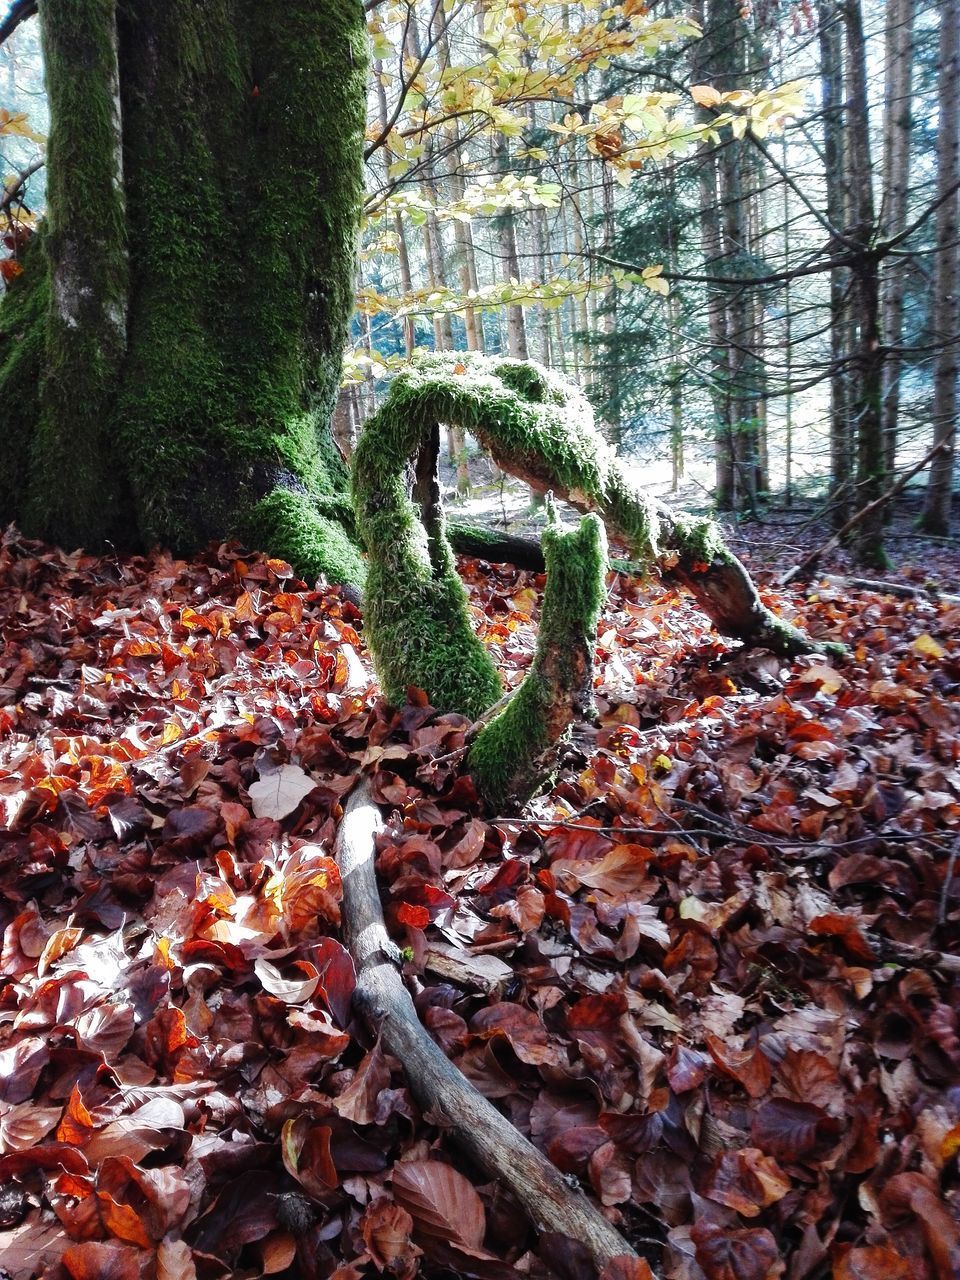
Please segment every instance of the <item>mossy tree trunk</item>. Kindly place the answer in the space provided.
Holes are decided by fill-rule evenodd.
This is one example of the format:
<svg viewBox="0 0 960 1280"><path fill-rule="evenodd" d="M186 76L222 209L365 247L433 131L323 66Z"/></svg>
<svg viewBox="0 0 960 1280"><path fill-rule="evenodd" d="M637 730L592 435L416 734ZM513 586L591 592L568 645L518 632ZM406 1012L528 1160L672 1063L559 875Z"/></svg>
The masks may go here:
<svg viewBox="0 0 960 1280"><path fill-rule="evenodd" d="M347 474L332 443L330 425L352 304L365 105L366 32L360 0L290 0L280 9L253 0L45 0L40 13L51 111L47 224L0 311L0 516L54 542L94 546L105 538L126 547L160 542L187 552L232 532L246 535L309 571L359 585L363 569L348 527Z"/></svg>

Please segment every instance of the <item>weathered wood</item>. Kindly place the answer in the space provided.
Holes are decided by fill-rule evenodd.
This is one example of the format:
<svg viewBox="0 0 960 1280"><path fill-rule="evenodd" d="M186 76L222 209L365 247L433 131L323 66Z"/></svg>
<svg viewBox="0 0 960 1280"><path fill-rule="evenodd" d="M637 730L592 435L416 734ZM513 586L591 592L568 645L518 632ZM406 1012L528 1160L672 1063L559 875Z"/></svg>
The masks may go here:
<svg viewBox="0 0 960 1280"><path fill-rule="evenodd" d="M383 820L364 780L348 800L338 834L336 854L343 881L343 919L345 940L358 971L354 1006L379 1034L385 1050L403 1064L413 1094L421 1108L445 1126L452 1140L490 1177L495 1178L514 1195L536 1230L560 1233L582 1242L599 1269L614 1257L635 1256L634 1250L588 1200L466 1080L437 1046L420 1023L398 968L399 952L385 930L374 866L376 836L383 830Z"/></svg>

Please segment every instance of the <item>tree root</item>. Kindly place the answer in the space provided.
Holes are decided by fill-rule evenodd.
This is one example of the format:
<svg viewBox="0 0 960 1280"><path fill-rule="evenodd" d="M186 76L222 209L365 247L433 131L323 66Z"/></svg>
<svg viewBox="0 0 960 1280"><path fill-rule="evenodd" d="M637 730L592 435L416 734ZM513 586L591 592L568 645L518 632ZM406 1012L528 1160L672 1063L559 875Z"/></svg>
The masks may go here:
<svg viewBox="0 0 960 1280"><path fill-rule="evenodd" d="M375 840L384 823L364 780L348 800L338 834L336 855L342 875L344 934L358 974L354 1006L380 1037L385 1050L403 1064L412 1093L423 1111L440 1120L455 1143L489 1176L496 1179L513 1194L537 1231L556 1232L583 1243L599 1271L615 1257L636 1257L635 1252L578 1188L572 1186L456 1069L422 1027L397 967L397 949L385 930L374 866Z"/></svg>
<svg viewBox="0 0 960 1280"><path fill-rule="evenodd" d="M466 761L483 802L493 813L508 813L520 809L555 771L559 746L573 720L589 718L593 711L592 678L596 629L604 593L606 550L602 524L596 516L585 516L579 528L564 533L549 497L551 521L542 535L547 577L535 656L530 669L510 701L478 734Z"/></svg>

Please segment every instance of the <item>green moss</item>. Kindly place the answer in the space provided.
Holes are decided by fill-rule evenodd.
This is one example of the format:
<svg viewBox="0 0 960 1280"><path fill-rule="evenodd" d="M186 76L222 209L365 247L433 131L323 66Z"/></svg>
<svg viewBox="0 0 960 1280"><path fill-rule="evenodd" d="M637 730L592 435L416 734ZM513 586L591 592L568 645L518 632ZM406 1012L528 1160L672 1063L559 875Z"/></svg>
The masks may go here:
<svg viewBox="0 0 960 1280"><path fill-rule="evenodd" d="M622 536L626 539L631 554L650 566L656 562L660 554L661 523L657 503L648 495L638 490L627 481L619 465L614 465L610 469L606 487L604 510Z"/></svg>
<svg viewBox="0 0 960 1280"><path fill-rule="evenodd" d="M23 273L10 283L0 306L0 499L0 525L22 517L24 493L29 483L32 438L40 411L39 387L45 356L47 316L49 301L49 277L48 264L39 237L34 237L22 254Z"/></svg>
<svg viewBox="0 0 960 1280"><path fill-rule="evenodd" d="M121 470L112 456L106 427L125 351L128 278L124 190L122 174L115 0L45 0L40 18L51 125L48 143L48 214L43 243L49 259L51 286L47 318L46 354L40 410L35 433L25 528L70 546L117 534L127 516Z"/></svg>
<svg viewBox="0 0 960 1280"><path fill-rule="evenodd" d="M466 594L457 572L453 553L446 538L443 521L428 534L407 492L406 467L433 425L425 413L407 413L407 401L392 391L385 405L366 425L354 455L353 487L358 529L369 554L364 621L366 635L386 697L393 703L403 703L409 685L421 687L435 706L477 717L500 696L501 686L495 668L472 627Z"/></svg>
<svg viewBox="0 0 960 1280"><path fill-rule="evenodd" d="M682 513L675 513L673 517L674 529L674 544L684 557L698 564L709 565L728 554L726 548L722 533L716 521L708 517L695 517Z"/></svg>
<svg viewBox="0 0 960 1280"><path fill-rule="evenodd" d="M505 708L480 731L466 763L487 806L496 813L524 802L549 779L556 762L555 749L573 715L587 715L590 708L584 705L584 656L591 664L598 620L604 596L606 544L602 523L594 516L586 516L576 530L564 532L558 522L546 527L542 540L548 574L535 656L531 669Z"/></svg>
<svg viewBox="0 0 960 1280"><path fill-rule="evenodd" d="M342 523L318 510L318 504L310 496L279 488L257 502L238 530L251 546L288 560L300 577L309 582L322 575L333 581L363 588L365 568L356 546L349 538Z"/></svg>
<svg viewBox="0 0 960 1280"><path fill-rule="evenodd" d="M282 23L262 3L180 0L159 6L131 0L122 28L124 58L130 68L124 103L136 300L131 318L128 372L117 425L129 457L144 539L186 548L248 525L252 508L268 495L271 526L279 537L274 489L317 496L346 491L348 475L328 431L352 302L353 270L360 204L366 35L361 6L348 0L298 0L285 6ZM301 537L317 552L313 526L286 531L285 546ZM289 502L286 513L314 511L309 504ZM339 554L326 571L335 577L344 562ZM157 111L158 100L178 103L176 111ZM356 554L351 555L351 580L356 581Z"/></svg>

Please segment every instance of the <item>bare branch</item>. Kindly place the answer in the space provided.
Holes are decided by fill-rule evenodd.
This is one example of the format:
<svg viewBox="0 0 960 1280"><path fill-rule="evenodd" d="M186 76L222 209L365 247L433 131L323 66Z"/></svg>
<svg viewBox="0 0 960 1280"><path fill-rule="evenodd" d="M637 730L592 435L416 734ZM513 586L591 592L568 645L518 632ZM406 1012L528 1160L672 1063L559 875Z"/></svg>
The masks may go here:
<svg viewBox="0 0 960 1280"><path fill-rule="evenodd" d="M0 46L4 43L24 21L37 13L37 0L15 0L6 17L0 24Z"/></svg>

